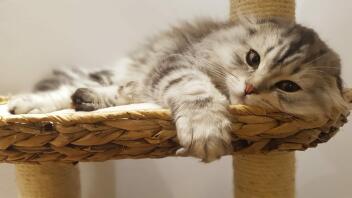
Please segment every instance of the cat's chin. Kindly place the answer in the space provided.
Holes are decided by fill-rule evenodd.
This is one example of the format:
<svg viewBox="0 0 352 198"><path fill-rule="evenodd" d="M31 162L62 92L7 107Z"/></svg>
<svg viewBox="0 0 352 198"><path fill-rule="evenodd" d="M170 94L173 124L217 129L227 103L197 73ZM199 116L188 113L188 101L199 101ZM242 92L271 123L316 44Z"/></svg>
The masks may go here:
<svg viewBox="0 0 352 198"><path fill-rule="evenodd" d="M250 97L244 96L240 98L240 104L262 108L269 111L280 111L280 109L275 107L274 104L270 104L270 105L266 102L261 101L260 99L255 97Z"/></svg>

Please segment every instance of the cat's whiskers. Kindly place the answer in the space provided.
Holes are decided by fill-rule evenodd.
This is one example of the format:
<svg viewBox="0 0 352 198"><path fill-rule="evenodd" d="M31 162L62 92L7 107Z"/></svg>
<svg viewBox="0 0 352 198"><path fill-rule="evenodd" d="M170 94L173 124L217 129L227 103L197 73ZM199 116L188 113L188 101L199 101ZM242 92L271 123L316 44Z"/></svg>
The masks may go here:
<svg viewBox="0 0 352 198"><path fill-rule="evenodd" d="M277 109L277 107L275 107L272 103L267 100L267 99L264 98L262 99L264 103L265 103L270 107L274 109Z"/></svg>

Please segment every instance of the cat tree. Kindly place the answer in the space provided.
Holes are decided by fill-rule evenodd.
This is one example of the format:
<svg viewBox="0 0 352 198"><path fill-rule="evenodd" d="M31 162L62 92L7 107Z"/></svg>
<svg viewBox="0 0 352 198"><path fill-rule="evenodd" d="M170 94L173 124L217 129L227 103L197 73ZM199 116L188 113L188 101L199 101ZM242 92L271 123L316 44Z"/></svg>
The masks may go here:
<svg viewBox="0 0 352 198"><path fill-rule="evenodd" d="M152 109L148 110L139 110L104 112L80 112L61 114L56 113L29 115L0 115L0 162L16 163L16 174L20 198L80 198L80 185L78 168L75 164L79 162L100 161L130 158L158 158L170 156L174 156L175 150L179 148L176 135L175 127L171 120L170 111L166 109ZM235 150L234 158L235 198L293 198L295 189L295 159L293 151L306 149L328 141L347 120L349 109L336 115L336 119L320 121L304 120L279 112L273 112L258 108L240 105L230 106L230 110L235 119L233 126L233 143ZM295 0L231 0L231 19L236 20L237 13L261 18L266 17L280 17L289 21L295 20ZM346 90L345 95L346 100L352 102L352 90Z"/></svg>

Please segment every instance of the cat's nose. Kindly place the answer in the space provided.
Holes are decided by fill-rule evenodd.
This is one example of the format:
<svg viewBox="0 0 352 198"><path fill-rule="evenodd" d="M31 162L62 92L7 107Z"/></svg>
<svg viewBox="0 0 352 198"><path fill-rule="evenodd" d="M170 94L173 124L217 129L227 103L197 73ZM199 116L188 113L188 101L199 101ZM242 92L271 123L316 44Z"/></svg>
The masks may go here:
<svg viewBox="0 0 352 198"><path fill-rule="evenodd" d="M254 86L252 84L246 83L244 93L245 95L249 95L254 94L256 90Z"/></svg>

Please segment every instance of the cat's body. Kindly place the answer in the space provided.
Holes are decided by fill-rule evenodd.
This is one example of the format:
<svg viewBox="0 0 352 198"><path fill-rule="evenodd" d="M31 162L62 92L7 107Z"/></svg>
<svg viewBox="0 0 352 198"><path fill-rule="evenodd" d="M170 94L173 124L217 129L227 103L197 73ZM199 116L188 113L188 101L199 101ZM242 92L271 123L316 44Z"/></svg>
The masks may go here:
<svg viewBox="0 0 352 198"><path fill-rule="evenodd" d="M78 69L55 71L52 77L47 78L37 84L35 93L16 97L10 101L10 110L14 113L43 113L71 107L72 103L76 110L90 111L100 108L124 104L142 102L154 102L172 110L182 148L179 153L190 154L201 158L205 161L211 161L231 152L231 118L227 110L228 105L240 103L270 108L306 117L329 117L334 112L343 108L345 104L341 95L340 63L337 55L321 41L314 31L293 23L287 24L275 21L258 21L244 20L238 23L222 22L214 22L209 19L199 22L183 24L159 35L115 66L106 70L88 71Z"/></svg>

